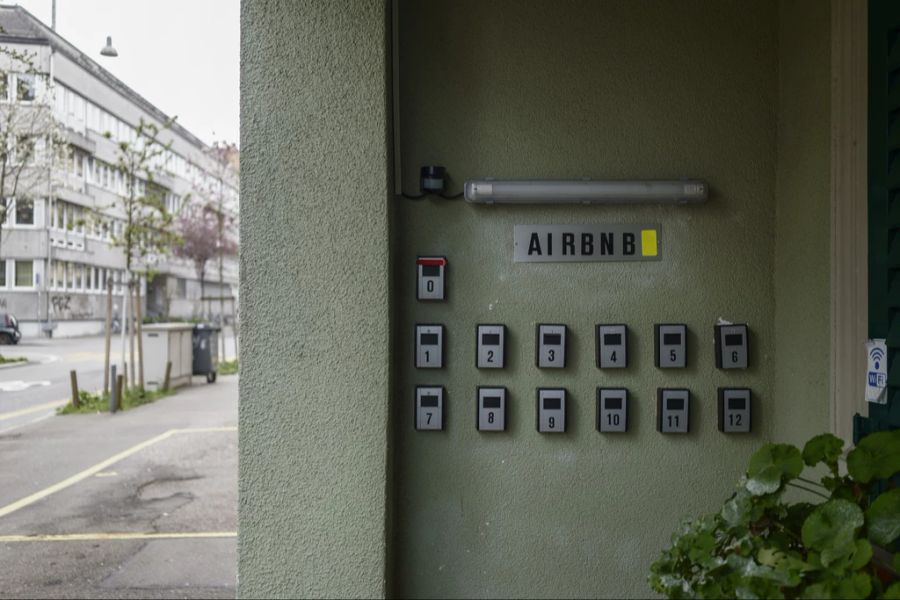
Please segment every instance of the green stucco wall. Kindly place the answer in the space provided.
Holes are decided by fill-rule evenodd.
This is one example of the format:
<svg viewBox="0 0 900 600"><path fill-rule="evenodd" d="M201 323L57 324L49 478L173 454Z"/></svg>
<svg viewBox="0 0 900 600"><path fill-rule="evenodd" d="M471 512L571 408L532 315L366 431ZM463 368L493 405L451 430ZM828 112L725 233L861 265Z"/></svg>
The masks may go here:
<svg viewBox="0 0 900 600"><path fill-rule="evenodd" d="M489 207L442 201L401 202L398 221L395 427L396 463L395 592L401 596L645 596L647 570L681 517L711 511L728 496L755 446L797 428L823 430L828 401L816 393L780 401L776 396L775 267L789 280L818 255L827 272L827 255L812 250L776 259L776 241L801 247L808 238L818 240L827 209L809 234L801 222L786 230L775 224L778 210L790 210L789 188L776 186L777 159L791 160L796 152L827 153L827 122L817 122L818 110L805 117L804 127L825 127L822 133L791 148L778 134L777 124L827 86L828 55L819 53L821 28L779 52L779 6L773 2L405 2L400 3L401 118L404 189L415 193L419 165L444 164L458 184L468 178L706 178L713 191L709 204L697 207ZM513 264L512 233L515 223L661 223L663 260L657 263ZM744 372L721 372L714 367L712 327L718 317L751 324L752 368ZM756 404L755 435L727 437L716 429L716 387L751 386ZM692 434L665 437L655 431L655 392L659 386L688 387L693 395ZM654 368L652 327L655 322L685 322L690 327L690 367L682 372ZM630 367L620 373L594 367L594 323L628 323L631 329ZM415 322L438 322L447 325L447 368L438 373L412 370L412 331ZM415 302L413 267L416 253L449 256L449 301L437 304ZM571 331L569 366L559 373L534 367L534 329L537 322L567 323ZM535 387L564 386L569 391L570 429L564 437L541 435L535 432ZM508 433L482 435L475 430L475 386L507 385L511 403ZM602 435L595 430L596 386L626 386L630 392L630 434ZM447 386L446 432L415 432L412 423L412 393L417 383ZM478 322L508 325L508 369L491 372L474 368L474 329ZM787 99L778 91L780 62L803 59L816 65L802 80L815 86ZM808 170L791 180L795 190L809 182L826 191L807 206L827 206L827 162L821 175ZM802 372L823 379L828 367L816 354ZM797 333L822 325L820 299ZM803 279L822 292L819 267ZM785 338L787 354L801 351Z"/></svg>
<svg viewBox="0 0 900 600"><path fill-rule="evenodd" d="M313 0L247 1L242 4L242 187L240 447L239 592L242 597L371 597L385 593L389 315L388 172L385 4L377 0L348 4Z"/></svg>
<svg viewBox="0 0 900 600"><path fill-rule="evenodd" d="M779 419L773 424L777 439L799 443L829 428L830 328L831 209L830 203L830 3L814 0L789 0L781 3L779 9L779 95L776 191L775 330L778 355L775 372L775 395L778 400Z"/></svg>
<svg viewBox="0 0 900 600"><path fill-rule="evenodd" d="M704 178L713 190L708 205L689 207L487 207L456 201L390 199L389 87L386 83L389 3L376 1L242 0L242 335L239 570L240 596L347 596L496 597L647 596L647 570L681 517L712 511L727 497L753 449L768 439L799 439L827 428L828 314L828 3L705 1L399 1L402 188L416 193L419 165L442 164L451 171L454 192L468 178ZM512 262L512 233L515 223L660 223L663 260L640 263L518 264ZM751 324L751 369L725 373L714 368L712 327L718 317ZM751 386L756 404L755 434L728 437L716 430L716 387ZM691 330L688 370L664 372L653 367L652 324L684 321ZM655 431L655 392L663 385L692 391L692 434L665 437ZM594 365L594 323L623 322L630 324L629 369L600 372ZM558 373L534 368L534 327L537 322L569 324L569 365ZM441 304L415 302L414 259L418 253L449 256L448 300ZM412 336L416 321L447 325L446 368L436 373L412 369ZM475 429L475 386L505 385L511 395L507 433L479 434ZM555 437L535 433L535 389L563 386L569 391L569 433ZM629 434L597 434L595 387L626 386L630 393ZM448 389L445 432L413 430L413 386L438 383ZM474 368L475 325L483 322L507 324L507 369L488 373Z"/></svg>

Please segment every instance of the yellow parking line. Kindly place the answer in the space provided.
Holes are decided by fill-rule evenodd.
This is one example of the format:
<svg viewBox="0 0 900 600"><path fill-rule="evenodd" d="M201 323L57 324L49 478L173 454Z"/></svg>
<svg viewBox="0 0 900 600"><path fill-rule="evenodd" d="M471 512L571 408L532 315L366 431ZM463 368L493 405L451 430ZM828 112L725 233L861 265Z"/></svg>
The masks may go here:
<svg viewBox="0 0 900 600"><path fill-rule="evenodd" d="M64 480L10 504L0 509L0 518L5 516L75 484L104 470L108 467L146 448L175 435L182 434L216 432L229 432L238 430L235 426L196 428L172 429L150 439L129 448Z"/></svg>
<svg viewBox="0 0 900 600"><path fill-rule="evenodd" d="M150 532L146 533L140 532L115 532L107 533L100 532L96 533L59 534L41 535L0 535L0 543L42 542L86 541L129 540L180 539L208 539L231 538L237 537L237 532L200 532L168 533Z"/></svg>
<svg viewBox="0 0 900 600"><path fill-rule="evenodd" d="M4 413L0 413L0 421L7 420L23 416L28 414L58 407L67 403L69 400L59 400L45 403L14 411Z"/></svg>

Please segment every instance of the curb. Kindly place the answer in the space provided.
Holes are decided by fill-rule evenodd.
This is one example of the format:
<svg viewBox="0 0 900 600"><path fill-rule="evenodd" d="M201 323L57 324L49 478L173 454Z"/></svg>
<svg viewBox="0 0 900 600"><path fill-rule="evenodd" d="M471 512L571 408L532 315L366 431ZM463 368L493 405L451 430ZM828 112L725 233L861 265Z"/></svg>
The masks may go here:
<svg viewBox="0 0 900 600"><path fill-rule="evenodd" d="M0 369L5 369L26 366L33 363L28 360L24 361L20 361L12 363L0 364Z"/></svg>

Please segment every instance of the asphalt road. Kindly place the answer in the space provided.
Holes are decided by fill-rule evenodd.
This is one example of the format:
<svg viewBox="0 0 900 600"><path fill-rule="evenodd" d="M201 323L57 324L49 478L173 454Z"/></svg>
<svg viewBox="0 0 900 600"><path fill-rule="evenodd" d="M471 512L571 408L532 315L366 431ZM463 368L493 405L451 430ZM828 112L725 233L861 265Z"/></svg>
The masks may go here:
<svg viewBox="0 0 900 600"><path fill-rule="evenodd" d="M14 346L0 346L0 354L10 357L23 357L28 359L28 363L23 365L0 365L0 434L11 431L24 425L45 419L55 414L56 407L71 399L70 370L76 370L79 388L96 392L103 387L104 337L86 337L65 339L26 339ZM121 355L121 340L116 336L111 346L112 362L118 362ZM233 340L226 338L226 348L229 360L234 357Z"/></svg>
<svg viewBox="0 0 900 600"><path fill-rule="evenodd" d="M39 422L11 425L17 418L0 422L0 598L43 597L126 598L189 598L234 597L236 574L237 453L237 377L230 375L209 386L202 377L194 377L194 385L157 402L115 415L95 414L42 417ZM0 383L48 381L49 385L33 385L17 391L0 391L0 417L68 396L68 369L78 367L79 379L101 386L102 339L80 339L20 347L26 352L56 357L39 363L0 371ZM38 411L27 414L32 420L44 414Z"/></svg>

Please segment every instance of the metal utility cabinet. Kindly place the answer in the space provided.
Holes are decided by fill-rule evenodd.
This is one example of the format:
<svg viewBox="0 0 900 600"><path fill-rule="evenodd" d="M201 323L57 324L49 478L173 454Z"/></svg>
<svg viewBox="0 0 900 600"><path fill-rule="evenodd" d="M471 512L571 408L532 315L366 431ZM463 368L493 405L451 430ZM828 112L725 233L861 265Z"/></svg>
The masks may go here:
<svg viewBox="0 0 900 600"><path fill-rule="evenodd" d="M189 323L162 323L144 325L142 335L145 365L145 385L152 389L161 389L164 384L167 362L172 362L169 387L174 388L191 384L192 370L192 341L193 325Z"/></svg>

